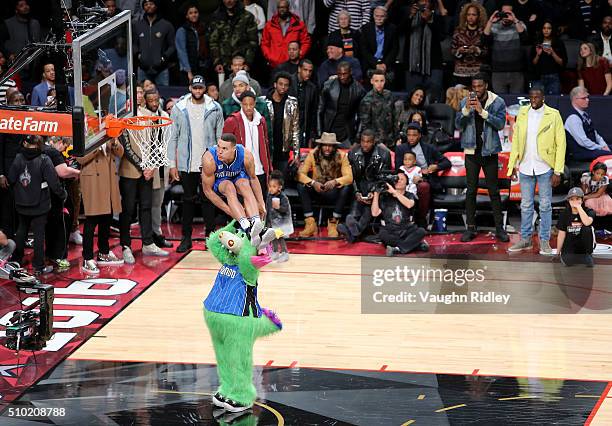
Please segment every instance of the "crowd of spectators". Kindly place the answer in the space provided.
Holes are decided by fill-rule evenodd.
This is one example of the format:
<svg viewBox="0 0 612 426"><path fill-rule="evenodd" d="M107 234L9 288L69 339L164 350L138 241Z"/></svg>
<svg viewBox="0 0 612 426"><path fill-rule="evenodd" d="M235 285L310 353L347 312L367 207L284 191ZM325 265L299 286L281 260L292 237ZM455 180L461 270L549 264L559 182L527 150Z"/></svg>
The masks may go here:
<svg viewBox="0 0 612 426"><path fill-rule="evenodd" d="M584 160L611 153L609 144L596 131L587 113L589 95L610 95L612 88L611 70L612 0L515 0L455 1L443 0L379 1L295 0L239 1L103 0L110 17L126 9L132 12L134 68L139 82L138 102L143 112L169 115L174 121L168 170L139 170L138 155L128 143L110 142L80 161L83 169L94 159L97 165L102 158L109 174L106 186L118 187L104 212L91 213L91 191L83 189L86 173L80 171L85 211L85 269L96 271L92 248L94 227L104 237L119 211L124 261L133 263L128 230L139 199L139 216L156 217L141 224L145 255L164 256L169 245L158 228L160 197L154 194L167 180L183 186L183 237L178 251L190 250L195 203L201 200L207 233L214 227L214 209L198 191L201 156L224 133L233 133L238 142L254 153L256 174L265 193L272 170L277 170L275 189L296 181L306 226L300 235L307 238L319 233L313 210L313 200L333 204L327 236L344 235L350 242L360 237L371 219L381 215L384 223L397 219L398 226L414 216L414 227L398 236L391 224L386 235L391 254L426 248L422 241L435 193L443 190L436 176L451 165L439 147L427 113L428 106L446 102L457 115L454 128L461 132L460 145L468 156L465 166L469 168L467 241L473 237L477 176L481 168L487 171L487 186L496 189L489 179L496 167L500 132L506 123L502 95L540 88L544 96L570 92L574 113L564 122L568 137L568 155ZM3 6L6 19L0 22L0 71L26 44L42 40L48 30L44 6L21 0ZM55 70L53 64L41 63L23 70L0 88L0 102L49 106L55 102ZM390 169L390 152L395 154L395 168L403 173L395 186L389 185L384 197L363 181L367 168ZM1 179L6 177L23 139L3 134ZM189 87L189 93L179 99L160 99L159 94L167 85ZM497 237L506 242L497 195L492 199ZM120 261L107 248L102 237L97 263L113 264ZM74 219L65 235L74 242L82 242ZM2 228L12 236L17 228L3 219ZM345 224L341 222L347 203L355 197ZM313 149L300 164L300 147ZM113 161L119 161L118 175L113 177ZM9 183L1 180L2 189L8 191ZM205 127L193 128L194 119ZM36 269L44 268L37 256Z"/></svg>

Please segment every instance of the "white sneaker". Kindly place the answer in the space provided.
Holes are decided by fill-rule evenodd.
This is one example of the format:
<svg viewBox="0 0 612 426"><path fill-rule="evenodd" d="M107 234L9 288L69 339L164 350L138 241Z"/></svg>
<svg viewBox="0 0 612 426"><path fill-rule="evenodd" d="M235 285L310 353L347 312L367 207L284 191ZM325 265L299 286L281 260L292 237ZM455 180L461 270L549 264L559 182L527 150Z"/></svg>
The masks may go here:
<svg viewBox="0 0 612 426"><path fill-rule="evenodd" d="M69 242L71 242L77 245L82 245L82 237L79 231L78 230L70 233L69 238Z"/></svg>
<svg viewBox="0 0 612 426"><path fill-rule="evenodd" d="M110 253L106 254L99 253L97 257L97 263L101 265L119 265L124 264L124 259L121 259L117 258L115 254L111 251L108 252Z"/></svg>
<svg viewBox="0 0 612 426"><path fill-rule="evenodd" d="M131 250L131 248L124 246L123 251L123 259L126 264L133 264L135 263L135 259L133 254Z"/></svg>
<svg viewBox="0 0 612 426"><path fill-rule="evenodd" d="M270 256L272 260L272 261L276 261L279 257L282 254L278 252L272 252Z"/></svg>
<svg viewBox="0 0 612 426"><path fill-rule="evenodd" d="M549 241L540 240L540 249L539 253L542 255L552 256L553 255L553 251L549 243Z"/></svg>
<svg viewBox="0 0 612 426"><path fill-rule="evenodd" d="M289 256L288 252L284 252L280 254L276 260L276 262L281 263L287 262L289 260Z"/></svg>
<svg viewBox="0 0 612 426"><path fill-rule="evenodd" d="M142 254L145 255L152 256L165 257L169 256L169 252L161 249L153 243L148 245L144 245L142 248Z"/></svg>
<svg viewBox="0 0 612 426"><path fill-rule="evenodd" d="M92 259L88 260L84 260L82 265L82 269L84 273L89 274L99 274L100 272L95 261Z"/></svg>

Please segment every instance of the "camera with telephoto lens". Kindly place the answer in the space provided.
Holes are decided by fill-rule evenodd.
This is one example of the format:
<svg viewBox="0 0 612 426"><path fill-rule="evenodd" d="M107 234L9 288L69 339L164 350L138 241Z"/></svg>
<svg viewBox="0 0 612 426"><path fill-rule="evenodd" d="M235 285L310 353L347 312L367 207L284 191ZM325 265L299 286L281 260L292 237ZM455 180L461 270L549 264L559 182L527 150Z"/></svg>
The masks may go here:
<svg viewBox="0 0 612 426"><path fill-rule="evenodd" d="M22 350L42 350L53 335L53 311L54 289L52 285L42 283L34 276L28 273L16 263L10 262L0 268L0 276L9 278L16 283L18 291L28 294L38 294L38 300L24 310L16 310L6 326L6 338L3 344L6 348L17 351Z"/></svg>
<svg viewBox="0 0 612 426"><path fill-rule="evenodd" d="M501 11L497 13L497 17L500 19L505 19L509 17L509 14L507 12Z"/></svg>
<svg viewBox="0 0 612 426"><path fill-rule="evenodd" d="M6 340L5 345L8 349L15 350L25 349L40 350L45 344L41 341L37 332L40 320L40 313L33 311L17 311L11 320L10 324L6 328Z"/></svg>
<svg viewBox="0 0 612 426"><path fill-rule="evenodd" d="M380 193L384 192L388 190L387 185L388 184L394 187L396 183L397 183L399 179L398 175L391 170L382 170L376 175L373 187L373 191Z"/></svg>

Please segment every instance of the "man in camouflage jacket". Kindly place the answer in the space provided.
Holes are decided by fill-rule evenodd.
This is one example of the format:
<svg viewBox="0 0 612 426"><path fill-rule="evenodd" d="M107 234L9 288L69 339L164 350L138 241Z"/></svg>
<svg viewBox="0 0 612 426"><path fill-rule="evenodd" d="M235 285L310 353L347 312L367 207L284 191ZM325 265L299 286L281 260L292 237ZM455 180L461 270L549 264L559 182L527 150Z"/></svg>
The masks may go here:
<svg viewBox="0 0 612 426"><path fill-rule="evenodd" d="M223 4L219 8L212 17L210 25L209 46L216 73L229 72L230 68L231 60L235 55L240 55L244 57L249 64L254 63L255 55L258 49L258 36L257 25L253 15L244 9L241 2L237 0L223 0Z"/></svg>
<svg viewBox="0 0 612 426"><path fill-rule="evenodd" d="M372 75L371 79L371 83L373 87L364 97L361 101L359 110L361 126L361 129L372 129L375 134L375 139L377 143L383 143L388 147L393 147L397 138L397 131L396 126L397 120L393 97L391 91L384 89L385 81L385 73L381 70L375 70Z"/></svg>
<svg viewBox="0 0 612 426"><path fill-rule="evenodd" d="M299 141L300 129L298 103L297 98L288 95L291 82L291 76L283 71L275 75L274 87L269 92L265 99L271 120L271 127L269 131L271 135L272 145L273 164L274 168L284 172L289 162L289 154L292 150L295 162L299 157L300 142ZM282 120L282 134L275 136L276 120ZM275 103L277 104L278 110L283 115L277 114L275 117Z"/></svg>

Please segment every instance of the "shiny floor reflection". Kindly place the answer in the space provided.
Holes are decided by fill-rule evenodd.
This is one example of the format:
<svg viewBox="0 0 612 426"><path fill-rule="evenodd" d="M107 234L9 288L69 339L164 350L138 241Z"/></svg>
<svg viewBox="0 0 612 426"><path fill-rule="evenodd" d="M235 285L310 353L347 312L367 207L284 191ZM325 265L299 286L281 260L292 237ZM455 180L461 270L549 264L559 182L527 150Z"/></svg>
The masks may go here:
<svg viewBox="0 0 612 426"><path fill-rule="evenodd" d="M173 364L66 360L8 408L31 408L29 416L10 416L7 408L2 414L0 424L153 425L199 424L264 425L399 425L412 423L431 425L483 425L550 424L583 425L604 390L606 383L566 380L388 372L326 370L303 368L257 368L255 374L255 381L260 399L250 412L240 416L223 415L211 405L210 396L217 386L216 366L197 364ZM40 408L64 408L63 415L42 416Z"/></svg>

